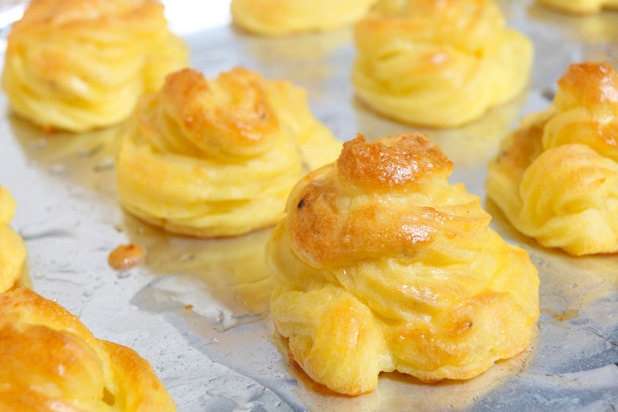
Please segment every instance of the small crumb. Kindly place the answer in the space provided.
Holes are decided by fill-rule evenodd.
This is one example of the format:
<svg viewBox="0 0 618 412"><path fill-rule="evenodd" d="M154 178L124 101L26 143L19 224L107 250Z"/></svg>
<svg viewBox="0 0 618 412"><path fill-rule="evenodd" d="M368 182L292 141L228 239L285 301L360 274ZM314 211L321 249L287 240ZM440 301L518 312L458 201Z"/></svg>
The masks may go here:
<svg viewBox="0 0 618 412"><path fill-rule="evenodd" d="M115 270L127 270L141 263L145 260L145 253L144 249L137 245L133 244L129 244L127 245L121 245L111 252L108 258L108 264Z"/></svg>
<svg viewBox="0 0 618 412"><path fill-rule="evenodd" d="M554 318L560 321L567 321L579 317L580 315L578 311L573 309L570 309L563 312L557 313L555 314Z"/></svg>
<svg viewBox="0 0 618 412"><path fill-rule="evenodd" d="M187 310L191 310L193 309L193 305L189 304L185 306L186 311Z"/></svg>
<svg viewBox="0 0 618 412"><path fill-rule="evenodd" d="M121 226L117 225L115 225L114 228L118 233L122 233L123 232L123 228Z"/></svg>

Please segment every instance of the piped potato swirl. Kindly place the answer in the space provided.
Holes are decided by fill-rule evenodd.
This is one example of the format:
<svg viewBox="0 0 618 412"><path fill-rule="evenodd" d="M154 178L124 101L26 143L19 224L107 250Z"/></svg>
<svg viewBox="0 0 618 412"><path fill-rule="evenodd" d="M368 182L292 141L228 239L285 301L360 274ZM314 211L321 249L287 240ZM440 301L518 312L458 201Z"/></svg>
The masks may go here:
<svg viewBox="0 0 618 412"><path fill-rule="evenodd" d="M21 20L14 24L8 39L2 85L8 96L12 110L19 115L46 129L58 129L80 132L116 124L127 118L141 95L157 90L161 86L166 75L187 65L187 50L183 42L168 30L162 5L155 0L32 0Z"/></svg>
<svg viewBox="0 0 618 412"><path fill-rule="evenodd" d="M234 236L274 224L282 216L287 195L295 183L303 174L336 158L341 146L328 129L315 119L308 108L304 91L285 81L267 81L257 73L239 67L210 80L195 70L186 69L169 76L160 92L146 97L140 102L132 118L121 132L116 159L117 187L122 206L131 213L144 220L173 233L204 237Z"/></svg>
<svg viewBox="0 0 618 412"><path fill-rule="evenodd" d="M380 0L355 27L355 42L358 49L358 56L353 70L352 79L357 96L377 113L402 122L433 127L456 127L480 118L489 109L512 100L524 90L527 85L532 62L532 44L527 38L515 31L505 27L504 19L496 5L490 0Z"/></svg>
<svg viewBox="0 0 618 412"><path fill-rule="evenodd" d="M277 330L288 342L291 356L312 379L339 393L355 395L375 390L380 371L399 371L429 382L445 379L469 379L488 369L496 360L513 357L527 347L539 312L537 272L524 250L506 244L489 226L490 216L481 209L479 198L468 193L462 184L450 185L447 180L454 166L426 135L414 133L394 136L366 143L363 135L346 143L338 160L307 175L293 189L288 200L285 218L276 227L267 246L267 260L275 285L271 301L271 311Z"/></svg>
<svg viewBox="0 0 618 412"><path fill-rule="evenodd" d="M499 153L488 166L489 173L487 184L488 195L504 212L509 221L521 232L536 239L543 246L560 248L572 255L611 253L618 251L618 128L618 75L610 65L603 63L572 64L558 83L559 88L552 105L544 112L530 115L522 121L520 127L503 142Z"/></svg>
<svg viewBox="0 0 618 412"><path fill-rule="evenodd" d="M21 288L0 294L0 381L0 409L4 411L124 411L128 412L149 411L176 411L174 403L148 362L131 349L114 343L96 339L88 329L73 315L56 303L40 296L29 289Z"/></svg>

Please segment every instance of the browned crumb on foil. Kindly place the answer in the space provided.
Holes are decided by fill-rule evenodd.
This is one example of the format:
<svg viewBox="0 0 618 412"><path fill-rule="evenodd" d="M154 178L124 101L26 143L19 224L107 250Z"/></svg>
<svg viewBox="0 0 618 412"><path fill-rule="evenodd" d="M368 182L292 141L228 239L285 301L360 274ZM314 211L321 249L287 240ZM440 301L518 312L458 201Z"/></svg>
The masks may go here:
<svg viewBox="0 0 618 412"><path fill-rule="evenodd" d="M143 248L138 245L132 244L128 244L119 246L111 252L108 258L108 264L115 270L127 270L141 263L145 260L146 254Z"/></svg>

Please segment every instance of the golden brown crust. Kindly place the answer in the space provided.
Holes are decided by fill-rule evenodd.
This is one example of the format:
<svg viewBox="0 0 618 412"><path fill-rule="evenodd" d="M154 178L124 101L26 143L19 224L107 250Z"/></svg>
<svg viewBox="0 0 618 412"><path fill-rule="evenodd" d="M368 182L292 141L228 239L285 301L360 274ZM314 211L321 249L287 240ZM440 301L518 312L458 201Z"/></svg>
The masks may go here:
<svg viewBox="0 0 618 412"><path fill-rule="evenodd" d="M616 119L618 115L618 75L609 64L591 62L571 65L563 77L558 81L559 89L554 99L554 104L544 112L529 116L515 132L503 142L499 155L489 165L488 194L500 207L514 226L527 235L535 238L545 247L558 247L574 255L605 253L618 251L618 221L615 217L618 210L618 130Z"/></svg>
<svg viewBox="0 0 618 412"><path fill-rule="evenodd" d="M368 143L362 135L346 143L335 167L331 165L318 170L302 179L289 197L287 211L287 228L293 248L315 264L324 265L339 265L362 258L403 254L412 255L446 233L454 232L456 227L466 227L470 232L474 227L486 225L489 221L489 215L458 211L451 207L436 208L425 206L396 209L384 202L369 200L365 205L344 211L338 204L338 198L354 187L364 191L410 190L417 189L424 183L428 185L438 178L444 178L450 174L453 165L443 154L435 143L420 133L402 134ZM381 236L373 236L377 230ZM329 179L334 173L336 178Z"/></svg>
<svg viewBox="0 0 618 412"><path fill-rule="evenodd" d="M591 110L611 111L618 109L618 75L611 65L604 63L583 62L585 63L573 64L569 66L566 72L558 81L559 90L554 100L555 107L561 111L572 109L577 107L581 107Z"/></svg>
<svg viewBox="0 0 618 412"><path fill-rule="evenodd" d="M347 143L338 161L314 171L301 180L292 191L288 200L285 219L277 225L267 246L267 256L275 282L271 310L278 332L287 338L292 356L309 376L337 392L356 395L375 389L380 371L398 370L428 382L443 379L468 379L486 370L497 360L514 356L527 346L538 314L538 277L525 251L508 245L488 227L490 216L481 209L478 197L468 194L462 184L450 185L447 180L453 165L425 135L415 134L400 135L366 143L363 136Z"/></svg>
<svg viewBox="0 0 618 412"><path fill-rule="evenodd" d="M203 150L210 154L249 155L259 153L273 146L276 140L276 133L279 129L279 123L269 103L263 86L265 81L258 73L237 67L228 72L221 73L215 81L207 82L202 73L188 68L172 74L168 76L162 90L164 97L170 105L174 117L178 119L192 141Z"/></svg>
<svg viewBox="0 0 618 412"><path fill-rule="evenodd" d="M78 319L54 302L45 299L28 289L18 289L0 295L0 360L3 366L0 370L0 382L4 382L0 390L0 405L6 410L12 411L23 410L25 404L29 410L47 410L51 404L70 410L100 410L145 411L149 410L166 411L176 410L174 404L148 363L129 348L96 339Z"/></svg>
<svg viewBox="0 0 618 412"><path fill-rule="evenodd" d="M419 133L412 133L384 139L370 144L366 144L365 137L359 134L356 139L344 143L342 152L337 161L337 169L339 178L350 184L376 190L385 189L391 189L396 186L406 186L421 181L429 174L433 175L446 176L450 175L453 165L446 157L435 143L425 136Z"/></svg>

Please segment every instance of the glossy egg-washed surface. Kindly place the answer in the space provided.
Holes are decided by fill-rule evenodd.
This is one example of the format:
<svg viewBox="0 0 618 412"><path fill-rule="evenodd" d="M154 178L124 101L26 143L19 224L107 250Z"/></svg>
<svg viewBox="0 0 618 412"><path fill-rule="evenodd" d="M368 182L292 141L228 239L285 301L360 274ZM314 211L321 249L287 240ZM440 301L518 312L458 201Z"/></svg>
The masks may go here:
<svg viewBox="0 0 618 412"><path fill-rule="evenodd" d="M375 392L354 398L335 396L289 365L285 343L274 339L269 304L272 287L262 260L269 229L238 238L218 240L197 240L168 235L132 217L121 210L115 190L113 129L83 135L45 134L19 118L9 115L6 96L0 97L3 115L0 125L0 184L8 189L17 202L16 213L9 226L24 238L28 254L26 260L34 289L46 298L53 299L80 318L95 336L130 347L149 361L181 411L204 410L227 411L237 409L354 411L467 410L609 410L618 403L618 314L618 256L576 258L558 251L544 249L534 241L517 233L485 194L486 165L498 150L500 139L517 126L523 115L546 110L569 63L595 58L618 66L617 51L610 41L618 36L618 13L607 12L584 18L558 14L528 1L498 1L508 26L519 30L533 40L536 52L529 91L512 103L490 112L478 122L448 132L425 130L454 164L449 183L463 182L470 193L480 196L482 207L493 217L489 226L510 243L525 248L539 272L541 313L531 346L519 356L497 364L478 377L468 381L429 385L397 373L381 374ZM191 63L211 79L237 65L258 71L267 79L287 79L306 89L311 111L342 140L351 140L359 131L371 139L413 131L412 127L379 118L355 99L349 78L356 55L350 30L280 39L254 38L225 24L182 35L191 50ZM118 246L131 243L142 247L148 252L145 264L119 273L108 266L108 255ZM195 3L189 4L181 21L170 19L170 28L179 32L187 27L188 18L197 14ZM171 11L183 2L173 1L167 8Z"/></svg>

